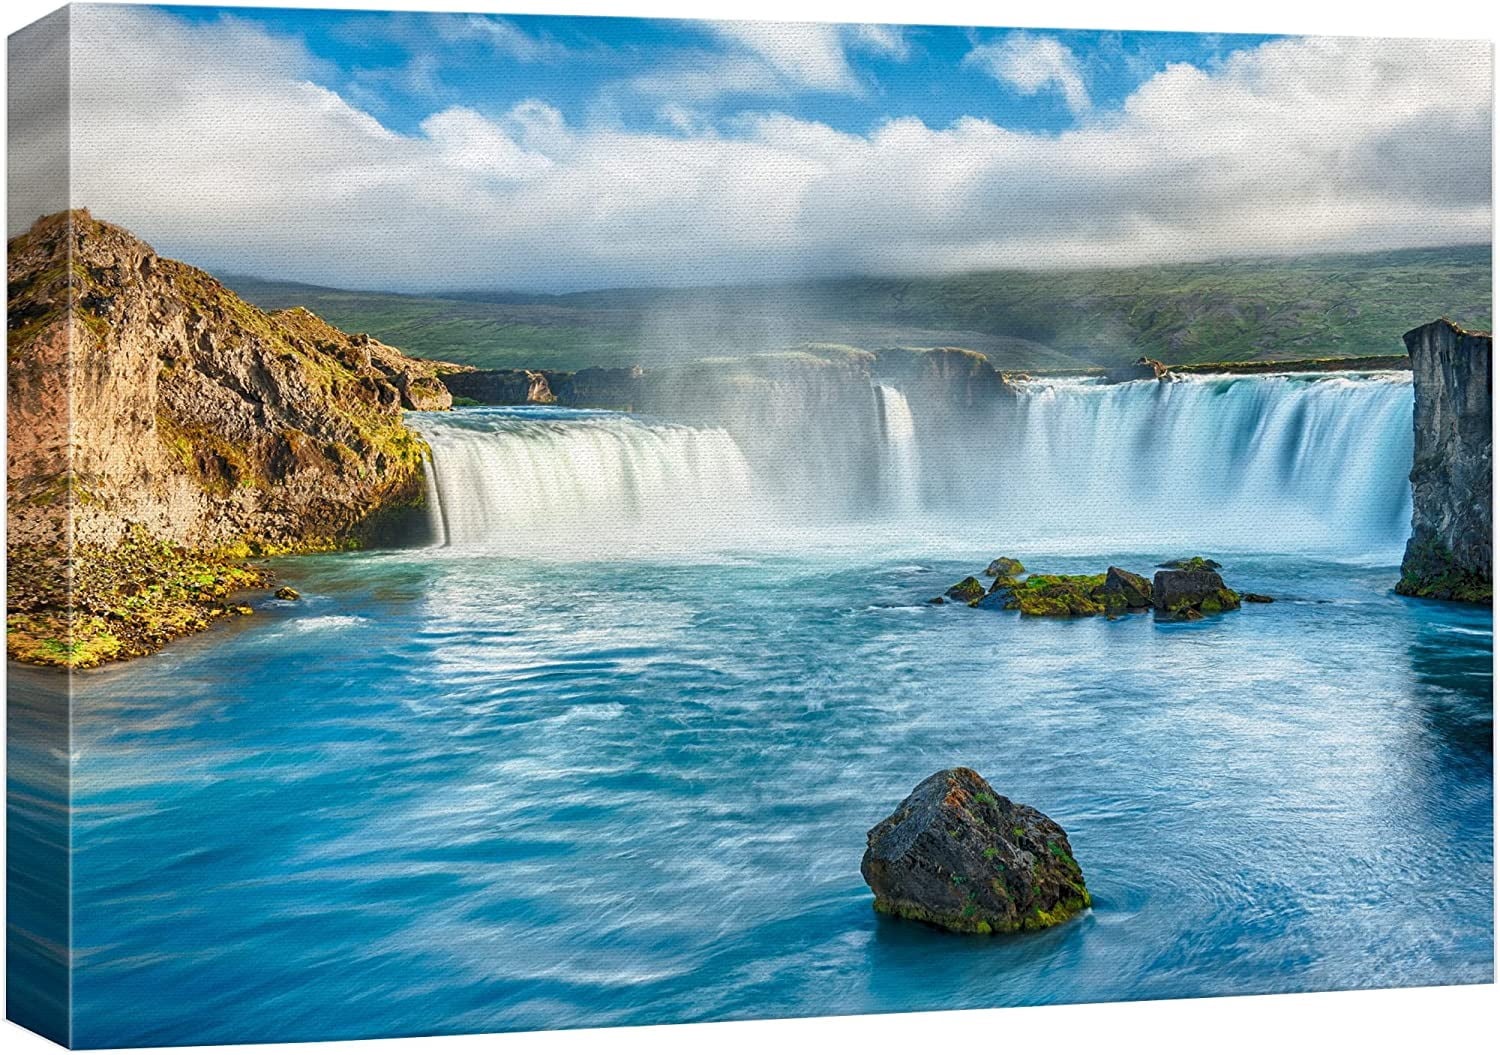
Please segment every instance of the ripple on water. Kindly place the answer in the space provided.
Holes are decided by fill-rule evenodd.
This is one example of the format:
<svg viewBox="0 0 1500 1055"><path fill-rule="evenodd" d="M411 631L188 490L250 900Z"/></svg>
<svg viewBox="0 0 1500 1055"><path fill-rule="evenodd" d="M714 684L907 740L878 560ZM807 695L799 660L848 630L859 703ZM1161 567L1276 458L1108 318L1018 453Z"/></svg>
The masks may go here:
<svg viewBox="0 0 1500 1055"><path fill-rule="evenodd" d="M740 560L697 569L667 562L548 564L427 555L318 557L294 564L307 605L274 612L207 648L194 644L79 681L75 817L79 1043L211 1042L869 1011L1488 980L1492 970L1492 761L1480 744L1490 728L1490 616L1388 598L1393 569L1239 555L1225 574L1273 595L1349 603L1268 605L1193 624L1158 624L1150 616L1057 623L918 603L974 569L975 560L855 559L846 553ZM925 775L951 764L973 765L1007 795L1045 810L1067 829L1096 899L1094 912L1050 933L973 941L875 916L857 870L867 830ZM1161 555L1060 557L1063 569L1149 565Z"/></svg>

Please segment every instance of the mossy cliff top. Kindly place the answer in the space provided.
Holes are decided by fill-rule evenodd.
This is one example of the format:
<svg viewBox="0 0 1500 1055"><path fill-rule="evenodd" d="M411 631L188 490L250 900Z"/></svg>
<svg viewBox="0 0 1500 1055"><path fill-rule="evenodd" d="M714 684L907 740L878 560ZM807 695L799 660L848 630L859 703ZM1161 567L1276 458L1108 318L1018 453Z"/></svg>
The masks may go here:
<svg viewBox="0 0 1500 1055"><path fill-rule="evenodd" d="M66 537L93 560L127 562L145 539L198 556L327 548L366 538L371 525L421 503L424 442L402 422L402 408L447 406L447 393L436 376L444 364L423 363L364 335L347 335L302 309L268 314L246 302L205 271L161 257L129 232L76 210L43 218L8 244L9 322L8 521L10 547L21 558L12 577L12 593L51 597L46 583L26 579ZM64 602L27 613L34 621L49 612L75 629L80 615Z"/></svg>

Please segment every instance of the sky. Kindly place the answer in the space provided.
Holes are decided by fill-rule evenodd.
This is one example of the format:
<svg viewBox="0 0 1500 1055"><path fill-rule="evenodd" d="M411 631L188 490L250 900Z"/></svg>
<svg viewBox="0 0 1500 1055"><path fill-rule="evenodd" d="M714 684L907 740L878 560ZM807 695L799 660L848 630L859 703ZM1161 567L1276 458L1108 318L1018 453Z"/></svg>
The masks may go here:
<svg viewBox="0 0 1500 1055"><path fill-rule="evenodd" d="M331 11L74 5L70 25L71 203L133 230L160 251L213 270L356 288L401 290L498 289L545 292L625 286L785 281L846 274L925 274L984 269L1113 266L1235 257L1489 242L1491 227L1492 52L1488 43L1360 39ZM36 36L11 38L12 156L56 121L55 60ZM24 229L47 205L22 165L13 179L10 233Z"/></svg>

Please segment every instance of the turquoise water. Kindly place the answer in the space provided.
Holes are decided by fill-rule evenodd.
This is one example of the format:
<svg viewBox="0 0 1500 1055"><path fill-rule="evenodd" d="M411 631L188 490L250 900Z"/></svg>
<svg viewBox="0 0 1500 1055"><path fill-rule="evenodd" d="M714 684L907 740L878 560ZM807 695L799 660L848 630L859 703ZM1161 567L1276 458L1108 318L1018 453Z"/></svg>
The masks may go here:
<svg viewBox="0 0 1500 1055"><path fill-rule="evenodd" d="M1064 622L910 604L976 564L774 558L709 564L537 565L489 560L354 556L300 561L286 568L307 598L141 663L86 676L75 714L76 1039L86 1045L302 1039L1485 981L1492 977L1489 614L1396 598L1387 592L1394 569L1230 559L1230 581L1278 595L1278 603L1195 624L1159 624L1150 617ZM1006 794L1043 809L1067 828L1096 900L1091 915L1052 932L1003 940L959 938L875 916L857 870L865 831L927 773L957 763L974 766ZM1143 558L1103 554L1052 566L1083 569Z"/></svg>
<svg viewBox="0 0 1500 1055"><path fill-rule="evenodd" d="M73 740L74 1041L81 1046L317 1039L1491 981L1493 976L1491 614L1392 595L1400 528L1383 505L1343 556L1294 556L1217 546L1229 583L1278 600L1191 624L1129 618L1056 621L919 603L1005 551L1044 571L1146 570L1177 550L1017 546L960 530L937 538L900 522L785 535L750 547L681 545L710 526L622 556L563 530L545 560L483 545L485 523L533 531L538 509L492 487L546 462L473 452L500 476L455 462L455 437L434 444L449 547L283 560L277 570L304 594L145 659L78 677ZM976 768L1003 793L1043 810L1066 828L1095 900L1093 911L1049 932L1006 938L957 937L875 914L858 870L866 831L927 774L958 763ZM583 441L534 414L516 416L529 438L630 477L617 521L659 515L644 465L675 458L679 474L726 456L722 436L634 435L628 458L607 436L631 424L611 418ZM44 761L13 756L12 793L46 781ZM737 509L706 490L697 516ZM479 415L473 427L513 435L512 425Z"/></svg>

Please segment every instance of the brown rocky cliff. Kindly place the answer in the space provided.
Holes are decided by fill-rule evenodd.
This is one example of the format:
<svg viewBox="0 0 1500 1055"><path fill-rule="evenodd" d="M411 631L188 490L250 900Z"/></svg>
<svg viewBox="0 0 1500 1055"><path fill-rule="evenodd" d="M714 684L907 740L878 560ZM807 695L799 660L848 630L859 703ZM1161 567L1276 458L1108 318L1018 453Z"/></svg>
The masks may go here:
<svg viewBox="0 0 1500 1055"><path fill-rule="evenodd" d="M114 546L134 523L154 538L198 549L244 544L267 550L322 546L366 530L376 513L421 502L423 443L402 422L401 409L446 405L436 365L413 360L364 336L351 338L301 308L269 315L243 301L203 271L162 257L129 233L78 210L45 218L8 245L10 323L8 508L11 545L56 544L67 531L78 544Z"/></svg>
<svg viewBox="0 0 1500 1055"><path fill-rule="evenodd" d="M1414 596L1488 603L1492 595L1492 425L1491 334L1465 330L1444 319L1417 328L1403 335L1412 364L1414 393L1413 525L1396 591Z"/></svg>

